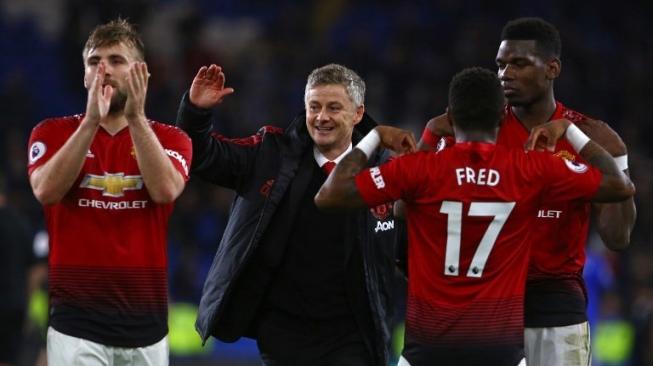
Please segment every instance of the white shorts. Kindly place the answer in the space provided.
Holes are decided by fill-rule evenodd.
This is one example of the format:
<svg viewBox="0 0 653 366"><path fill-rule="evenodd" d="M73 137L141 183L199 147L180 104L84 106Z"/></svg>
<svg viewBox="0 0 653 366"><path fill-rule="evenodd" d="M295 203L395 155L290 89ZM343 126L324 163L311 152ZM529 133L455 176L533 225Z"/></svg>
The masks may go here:
<svg viewBox="0 0 653 366"><path fill-rule="evenodd" d="M590 335L588 322L560 327L538 328L525 328L525 348L526 362L528 366L586 366L590 365L591 358L590 343Z"/></svg>
<svg viewBox="0 0 653 366"><path fill-rule="evenodd" d="M409 362L401 355L400 356L397 365L398 366L411 366ZM525 359L522 359L518 365L515 366L526 366L526 364Z"/></svg>
<svg viewBox="0 0 653 366"><path fill-rule="evenodd" d="M130 348L114 347L63 334L49 326L47 334L47 366L73 366L77 365L84 366L167 366L169 362L168 336L164 337L161 341L146 347Z"/></svg>
<svg viewBox="0 0 653 366"><path fill-rule="evenodd" d="M400 355L397 366L411 366L409 362L401 355Z"/></svg>

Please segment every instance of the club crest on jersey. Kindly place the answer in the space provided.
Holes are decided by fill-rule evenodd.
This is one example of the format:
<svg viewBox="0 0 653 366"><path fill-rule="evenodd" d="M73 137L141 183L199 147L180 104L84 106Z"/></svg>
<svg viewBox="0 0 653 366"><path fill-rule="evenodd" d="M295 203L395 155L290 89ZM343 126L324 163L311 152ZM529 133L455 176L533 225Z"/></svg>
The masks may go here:
<svg viewBox="0 0 653 366"><path fill-rule="evenodd" d="M588 166L582 163L577 162L565 159L564 160L564 161L567 166L572 172L579 173L583 173L587 171L588 170Z"/></svg>
<svg viewBox="0 0 653 366"><path fill-rule="evenodd" d="M557 152L554 155L564 159L567 160L574 161L576 160L576 156L570 152L566 150L561 150Z"/></svg>
<svg viewBox="0 0 653 366"><path fill-rule="evenodd" d="M102 175L87 174L83 179L80 185L81 188L87 188L102 191L102 196L115 197L120 197L124 196L124 191L133 190L140 190L143 186L143 178L139 175L124 175L124 173L106 173Z"/></svg>
<svg viewBox="0 0 653 366"><path fill-rule="evenodd" d="M42 157L44 156L47 149L45 144L44 143L40 141L36 141L31 145L29 153L29 163L32 164L34 163Z"/></svg>
<svg viewBox="0 0 653 366"><path fill-rule="evenodd" d="M370 208L370 211L375 218L381 221L385 220L389 217L392 212L393 207L393 203L385 203L372 208Z"/></svg>

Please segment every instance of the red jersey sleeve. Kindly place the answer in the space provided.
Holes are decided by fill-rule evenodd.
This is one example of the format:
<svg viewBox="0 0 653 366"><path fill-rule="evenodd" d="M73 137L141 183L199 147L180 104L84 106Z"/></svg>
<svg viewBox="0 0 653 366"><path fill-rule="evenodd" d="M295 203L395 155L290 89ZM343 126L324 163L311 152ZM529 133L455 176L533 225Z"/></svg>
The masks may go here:
<svg viewBox="0 0 653 366"><path fill-rule="evenodd" d="M362 171L356 176L356 184L362 199L370 207L374 207L380 204L401 199L411 200L427 175L420 173L420 167L424 164L422 160L431 152L420 152L412 154L398 157L380 166L369 168Z"/></svg>
<svg viewBox="0 0 653 366"><path fill-rule="evenodd" d="M74 129L67 131L71 126L63 120L55 119L49 119L41 122L32 130L28 144L28 175L31 175L35 169L44 164L63 146Z"/></svg>
<svg viewBox="0 0 653 366"><path fill-rule="evenodd" d="M589 201L597 192L601 181L602 175L600 171L592 166L558 157L553 155L543 154L542 157L546 160L542 172L547 178L549 187L543 199L556 201L577 200Z"/></svg>
<svg viewBox="0 0 653 366"><path fill-rule="evenodd" d="M192 160L192 144L190 138L179 128L172 126L161 124L159 129L157 135L163 148L175 167L182 175L186 181L189 179L189 173Z"/></svg>

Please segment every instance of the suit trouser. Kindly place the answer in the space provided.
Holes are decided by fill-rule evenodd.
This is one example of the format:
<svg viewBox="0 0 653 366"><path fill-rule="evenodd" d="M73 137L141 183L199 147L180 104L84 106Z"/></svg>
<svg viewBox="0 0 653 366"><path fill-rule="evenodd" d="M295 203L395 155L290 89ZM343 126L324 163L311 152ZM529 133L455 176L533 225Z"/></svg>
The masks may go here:
<svg viewBox="0 0 653 366"><path fill-rule="evenodd" d="M259 324L257 335L257 343L264 366L370 366L375 365L372 357L359 332L358 328L353 321L314 321L289 317L276 313L276 315L264 317Z"/></svg>

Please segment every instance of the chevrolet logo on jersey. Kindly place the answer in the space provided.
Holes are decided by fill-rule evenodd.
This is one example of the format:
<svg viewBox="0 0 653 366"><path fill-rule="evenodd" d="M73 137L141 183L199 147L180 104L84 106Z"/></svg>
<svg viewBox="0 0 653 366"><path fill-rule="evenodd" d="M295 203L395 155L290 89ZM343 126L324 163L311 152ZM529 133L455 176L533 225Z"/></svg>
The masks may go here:
<svg viewBox="0 0 653 366"><path fill-rule="evenodd" d="M109 173L105 173L102 177L101 175L88 174L84 177L80 185L81 188L88 188L103 191L102 196L116 197L120 197L124 196L124 191L131 190L140 190L143 186L143 181L141 175L129 175L125 176L124 173L117 173L113 174Z"/></svg>

